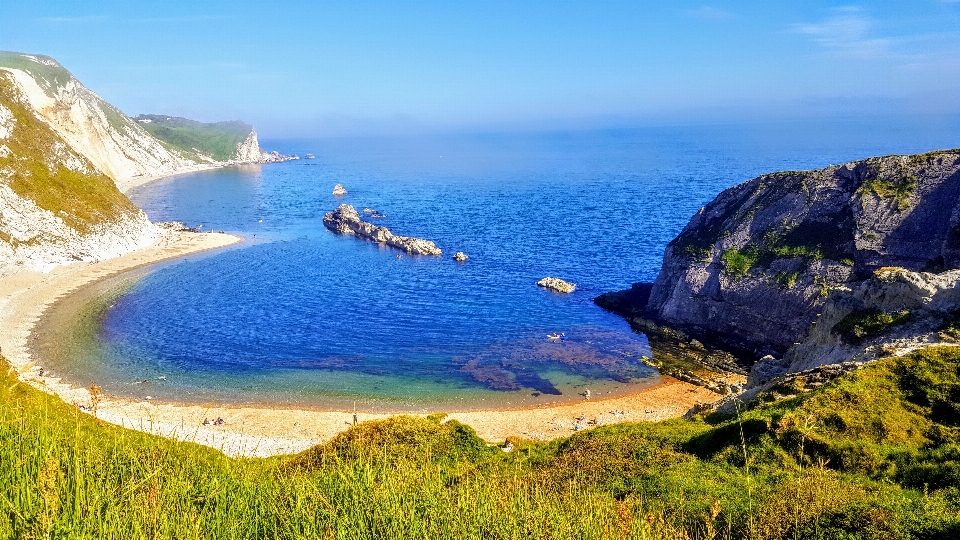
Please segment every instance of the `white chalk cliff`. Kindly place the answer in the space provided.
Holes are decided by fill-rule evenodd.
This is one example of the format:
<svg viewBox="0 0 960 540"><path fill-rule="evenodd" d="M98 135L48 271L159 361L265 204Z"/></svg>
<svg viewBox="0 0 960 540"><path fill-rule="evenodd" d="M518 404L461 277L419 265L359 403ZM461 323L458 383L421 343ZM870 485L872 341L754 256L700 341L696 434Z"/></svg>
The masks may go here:
<svg viewBox="0 0 960 540"><path fill-rule="evenodd" d="M161 141L136 122L83 85L55 60L45 56L0 52L0 277L23 269L46 271L58 265L111 258L152 244L165 233L121 193L156 177L238 163L263 163L281 160L285 157L261 150L254 130L238 146L234 157L228 161L204 160Z"/></svg>

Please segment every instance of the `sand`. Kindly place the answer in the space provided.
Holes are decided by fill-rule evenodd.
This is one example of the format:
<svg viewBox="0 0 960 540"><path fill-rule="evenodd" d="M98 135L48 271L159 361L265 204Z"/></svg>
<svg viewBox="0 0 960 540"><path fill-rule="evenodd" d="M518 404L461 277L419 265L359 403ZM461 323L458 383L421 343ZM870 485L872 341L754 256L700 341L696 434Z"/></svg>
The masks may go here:
<svg viewBox="0 0 960 540"><path fill-rule="evenodd" d="M209 404L204 406L113 398L106 396L96 406L96 416L104 421L150 433L194 442L216 448L231 456L265 456L296 453L332 438L353 424L354 411L322 411ZM69 385L42 373L28 347L31 334L47 308L58 299L98 280L148 264L226 246L243 240L233 235L209 233L175 233L149 248L110 260L59 267L46 274L25 271L0 279L0 350L25 382L51 393L91 414L93 405L89 390ZM654 421L681 416L695 404L716 401L720 396L703 388L664 376L661 384L629 395L517 410L451 411L448 417L472 426L487 442L501 444L508 438L547 440L568 436L576 430L628 421ZM359 411L356 419L363 421L388 417L390 413L369 414ZM212 424L219 417L223 424Z"/></svg>

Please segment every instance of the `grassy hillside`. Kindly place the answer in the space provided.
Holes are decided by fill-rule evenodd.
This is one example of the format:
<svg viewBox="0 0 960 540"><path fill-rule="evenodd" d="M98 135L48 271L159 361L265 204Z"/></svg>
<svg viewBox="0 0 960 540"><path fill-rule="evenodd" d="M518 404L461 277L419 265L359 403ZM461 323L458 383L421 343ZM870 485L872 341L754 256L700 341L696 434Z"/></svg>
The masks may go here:
<svg viewBox="0 0 960 540"><path fill-rule="evenodd" d="M183 118L160 115L140 115L134 119L152 135L173 147L190 155L202 154L218 161L226 161L235 157L238 145L248 137L254 127L239 121L229 121L213 123L203 123Z"/></svg>
<svg viewBox="0 0 960 540"><path fill-rule="evenodd" d="M110 178L96 171L86 159L73 153L62 139L26 105L17 99L19 94L10 75L0 71L0 104L13 114L13 132L1 142L9 151L0 152L0 171L4 171L5 181L18 196L35 202L40 207L50 211L62 218L66 224L81 232L86 232L91 226L114 220L122 215L137 212L137 208L120 192Z"/></svg>
<svg viewBox="0 0 960 540"><path fill-rule="evenodd" d="M5 51L0 51L0 66L24 71L30 74L47 93L51 95L72 79L72 75L52 58L42 55L27 55L20 53Z"/></svg>
<svg viewBox="0 0 960 540"><path fill-rule="evenodd" d="M960 538L960 348L928 349L906 358L884 360L808 394L770 404L759 403L738 416L612 426L579 433L555 443L518 443L511 454L486 446L470 428L454 422L404 417L360 424L330 442L293 457L265 459L229 459L215 451L189 443L178 443L106 425L7 376L0 390L0 536L23 538L400 538Z"/></svg>

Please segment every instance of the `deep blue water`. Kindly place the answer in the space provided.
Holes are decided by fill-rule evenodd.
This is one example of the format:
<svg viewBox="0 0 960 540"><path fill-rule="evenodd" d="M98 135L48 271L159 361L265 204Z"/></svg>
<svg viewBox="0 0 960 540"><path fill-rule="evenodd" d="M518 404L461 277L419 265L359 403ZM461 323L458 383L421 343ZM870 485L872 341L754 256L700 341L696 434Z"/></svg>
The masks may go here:
<svg viewBox="0 0 960 540"><path fill-rule="evenodd" d="M815 168L878 154L916 152L959 145L960 121L924 118L797 124L688 127L589 132L269 141L261 145L286 153L315 154L315 159L186 175L154 182L131 194L155 221L176 220L247 237L238 247L161 266L133 284L115 285L93 318L93 329L79 333L70 355L83 358L61 368L83 380L98 377L112 393L192 400L257 400L322 405L359 402L368 407L411 408L454 405L523 404L573 397L584 388L614 393L657 381L657 374L638 360L650 352L643 336L632 333L625 321L594 306L595 295L656 277L665 244L678 233L693 213L724 189L768 171ZM326 231L320 219L340 203L377 209L387 217L375 221L398 233L435 240L444 257L396 256L399 251ZM557 295L536 287L536 281L549 274L578 284L572 295ZM547 342L547 332L566 332L566 343ZM343 183L349 192L344 198L330 195L334 184ZM463 265L450 259L456 250L471 256Z"/></svg>

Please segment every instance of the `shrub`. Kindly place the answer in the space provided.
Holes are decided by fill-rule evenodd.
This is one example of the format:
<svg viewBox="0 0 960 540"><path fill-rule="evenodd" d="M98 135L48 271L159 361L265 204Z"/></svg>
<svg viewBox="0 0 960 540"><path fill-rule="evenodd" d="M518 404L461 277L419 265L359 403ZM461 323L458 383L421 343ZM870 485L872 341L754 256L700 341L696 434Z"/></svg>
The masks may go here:
<svg viewBox="0 0 960 540"><path fill-rule="evenodd" d="M840 336L846 343L857 344L870 337L878 335L892 327L906 323L909 319L910 313L906 310L893 313L872 309L852 312L839 321L834 327L832 331Z"/></svg>
<svg viewBox="0 0 960 540"><path fill-rule="evenodd" d="M746 246L742 252L734 248L727 249L722 255L721 259L724 263L724 272L729 275L734 277L741 278L746 276L757 261L758 256L758 252L755 246Z"/></svg>

